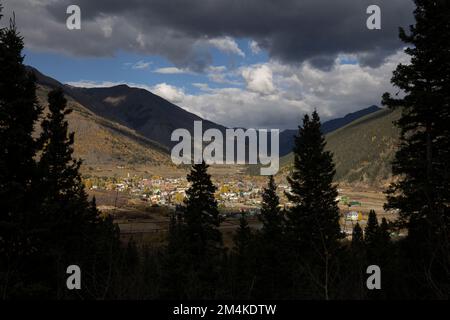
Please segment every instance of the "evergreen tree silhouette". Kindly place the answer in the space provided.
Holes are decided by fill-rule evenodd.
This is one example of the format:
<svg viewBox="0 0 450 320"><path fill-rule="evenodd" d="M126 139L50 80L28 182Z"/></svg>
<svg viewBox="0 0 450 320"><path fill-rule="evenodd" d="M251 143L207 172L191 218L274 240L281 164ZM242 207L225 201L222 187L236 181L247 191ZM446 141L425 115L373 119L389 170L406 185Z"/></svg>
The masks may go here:
<svg viewBox="0 0 450 320"><path fill-rule="evenodd" d="M382 271L385 284L384 288L380 291L378 293L379 298L385 299L390 297L392 289L395 285L396 279L396 275L394 274L396 266L395 263L395 259L396 259L393 245L392 244L390 236L390 227L385 217L383 217L378 229L376 251L377 256L376 260ZM406 272L403 269L402 272Z"/></svg>
<svg viewBox="0 0 450 320"><path fill-rule="evenodd" d="M89 203L78 171L82 161L72 159L74 137L73 133L68 134L68 124L64 117L71 112L66 107L66 101L62 89L54 89L48 95L49 113L42 123L42 131L40 139L43 146L42 154L38 164L40 179L37 183L39 195L42 200L40 211L42 231L40 236L47 254L42 254L42 258L48 254L48 260L40 264L43 269L47 269L51 280L53 275L57 275L55 282L56 288L50 287L51 291L55 290L58 298L62 298L65 284L63 280L65 276L65 268L70 264L80 265L84 240L83 237L88 223L94 221L93 211L89 210ZM85 224L85 214L90 214L89 221Z"/></svg>
<svg viewBox="0 0 450 320"><path fill-rule="evenodd" d="M112 216L108 214L102 214L97 208L95 195L88 204L86 211L83 215L86 219L84 223L84 233L83 238L77 240L82 242L82 248L79 252L83 255L80 260L84 266L84 274L89 277L84 282L85 289L82 293L84 298L91 299L103 299L115 297L114 287L118 278L116 272L120 269L118 265L122 251L120 239L120 231Z"/></svg>
<svg viewBox="0 0 450 320"><path fill-rule="evenodd" d="M176 212L170 216L170 220L168 234L168 243L164 253L163 260L162 259L163 271L161 277L161 297L167 299L183 299L187 298L185 290L185 286L187 282L187 272L186 267L189 263L188 259L189 257L186 252L185 233L184 225L182 223L179 213Z"/></svg>
<svg viewBox="0 0 450 320"><path fill-rule="evenodd" d="M242 299L248 299L252 289L253 278L252 261L254 257L254 252L252 252L253 246L253 234L247 220L246 213L242 213L239 222L239 226L234 235L233 240L234 244L231 258L233 271L233 290L232 294L233 298Z"/></svg>
<svg viewBox="0 0 450 320"><path fill-rule="evenodd" d="M386 219L386 218L383 217L378 231L379 235L378 236L380 245L382 248L386 248L386 247L390 242L390 236L389 225Z"/></svg>
<svg viewBox="0 0 450 320"><path fill-rule="evenodd" d="M321 125L318 113L314 112L311 119L307 114L303 120L303 126L299 128L298 135L295 139L295 148L294 169L288 180L292 191L286 194L287 198L296 206L288 213L289 226L294 232L297 242L301 245L309 246L319 244L325 249L335 247L338 239L342 237L339 225L339 211L336 200L338 194L337 189L333 182L335 171L331 153L324 150L326 143L320 129Z"/></svg>
<svg viewBox="0 0 450 320"><path fill-rule="evenodd" d="M214 196L216 189L211 180L211 176L207 173L208 165L203 161L202 163L193 165L191 171L186 178L191 185L186 192L184 213L185 235L185 246L186 250L189 255L189 264L186 269L190 276L187 283L188 292L187 295L190 298L214 298L218 293L219 289L218 285L224 261L224 250L223 246L222 235L219 229L220 221L217 202Z"/></svg>
<svg viewBox="0 0 450 320"><path fill-rule="evenodd" d="M369 265L378 265L383 273L383 277L385 280L385 286L381 291L377 290L370 290L367 295L372 299L378 299L385 298L386 290L391 284L393 282L391 273L392 265L392 249L390 241L389 227L386 219L383 216L381 225L378 223L378 219L375 210L370 210L367 223L365 230L365 239L367 263Z"/></svg>
<svg viewBox="0 0 450 320"><path fill-rule="evenodd" d="M366 278L365 269L367 266L366 259L365 244L364 242L363 231L358 222L357 222L353 229L352 234L352 239L350 249L350 257L347 268L348 268L351 277L345 278L346 283L343 285L350 287L351 289L348 294L355 299L362 299L366 298L366 292L367 290L365 282L365 276Z"/></svg>
<svg viewBox="0 0 450 320"><path fill-rule="evenodd" d="M370 210L369 213L367 222L365 230L365 241L368 247L372 248L376 246L378 240L379 230L379 226L376 213L374 210Z"/></svg>
<svg viewBox="0 0 450 320"><path fill-rule="evenodd" d="M262 223L262 227L257 236L257 254L258 252L257 263L258 267L256 277L255 291L256 298L277 299L283 298L289 286L286 279L287 272L286 265L288 261L286 251L284 216L279 207L279 198L276 192L277 187L274 180L273 176L269 176L267 187L264 188L262 195L261 213L259 218Z"/></svg>
<svg viewBox="0 0 450 320"><path fill-rule="evenodd" d="M262 195L261 214L259 218L262 223L262 228L261 233L263 237L274 240L279 239L282 235L284 227L284 218L282 212L280 211L279 204L280 204L278 195L276 193L277 186L276 185L273 176L270 176L267 187L263 191Z"/></svg>
<svg viewBox="0 0 450 320"><path fill-rule="evenodd" d="M352 235L352 239L351 246L356 250L363 248L364 244L363 232L361 227L360 227L359 223L356 223L355 227L353 229Z"/></svg>
<svg viewBox="0 0 450 320"><path fill-rule="evenodd" d="M208 165L204 162L193 165L190 173L188 174L187 179L191 185L186 192L184 218L190 251L195 256L201 257L214 250L221 250L223 245L221 232L218 229L220 223L220 219L218 209L217 202L214 196L216 189L211 180L211 176L207 172Z"/></svg>
<svg viewBox="0 0 450 320"><path fill-rule="evenodd" d="M399 178L387 189L388 201L385 208L399 210L398 225L408 229L407 243L413 263L418 266L423 276L420 282L427 283L428 290L434 297L448 298L450 290L450 253L449 237L450 215L449 201L450 197L450 172L447 167L450 160L450 109L449 105L450 93L450 66L448 62L450 58L449 24L450 2L443 0L430 1L424 0L415 0L416 8L414 12L416 23L406 31L400 28L400 37L407 45L405 52L412 58L409 65L400 64L394 72L391 82L406 94L402 97L393 97L386 92L383 96L383 103L391 108L401 108L402 114L396 124L401 129L399 149L396 153L392 168L393 174Z"/></svg>
<svg viewBox="0 0 450 320"><path fill-rule="evenodd" d="M339 247L339 241L342 237L339 224L339 210L337 204L337 188L333 183L333 178L335 174L335 169L331 153L324 150L326 144L325 139L320 129L321 125L318 113L314 111L311 118L306 114L303 119L303 125L299 127L298 134L295 138L294 159L294 168L288 179L292 191L285 194L295 206L289 210L287 224L295 250L303 261L303 268L307 278L313 279L312 289L317 292L310 293L322 298L329 299L331 294L330 289L335 273L336 253Z"/></svg>
<svg viewBox="0 0 450 320"><path fill-rule="evenodd" d="M242 213L239 222L239 226L233 238L234 242L233 252L238 260L239 261L244 261L249 254L251 239L252 241L252 232L248 223L247 218L245 213Z"/></svg>
<svg viewBox="0 0 450 320"><path fill-rule="evenodd" d="M67 106L67 102L60 87L49 92L48 97L49 107L49 113L42 123L42 131L40 139L43 146L42 152L38 165L40 177L37 183L40 198L42 202L40 207L41 231L40 238L47 254L42 253L41 258L47 257L46 263L40 263L41 267L48 270L50 284L55 283L56 287L52 291L56 292L56 298L64 298L69 294L64 281L66 275L65 271L68 265L78 265L83 270L85 275L91 276L92 282L84 281L85 297L92 293L90 286L108 285L101 275L89 274L96 270L93 264L112 262L112 255L104 256L108 252L98 246L101 242L100 235L105 236L117 247L118 237L110 219L102 219L96 207L95 199L90 203L84 188L79 170L81 165L81 161L73 158L74 133L69 133L66 117L72 111ZM46 274L43 269L40 274Z"/></svg>
<svg viewBox="0 0 450 320"><path fill-rule="evenodd" d="M16 28L14 20L11 20L8 27L0 29L0 173L0 202L2 207L0 211L0 298L11 298L17 295L26 295L27 278L31 270L26 260L28 256L36 253L36 246L35 231L37 218L35 209L39 202L36 198L32 182L37 173L35 159L39 146L33 135L34 126L42 111L37 102L35 90L36 89L35 78L24 66L22 52L24 43Z"/></svg>

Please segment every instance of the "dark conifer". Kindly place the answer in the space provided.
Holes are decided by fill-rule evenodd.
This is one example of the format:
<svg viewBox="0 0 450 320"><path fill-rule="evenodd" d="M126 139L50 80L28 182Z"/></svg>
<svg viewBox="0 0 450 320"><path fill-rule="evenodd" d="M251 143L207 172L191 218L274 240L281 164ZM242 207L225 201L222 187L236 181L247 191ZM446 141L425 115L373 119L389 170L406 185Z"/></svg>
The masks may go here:
<svg viewBox="0 0 450 320"><path fill-rule="evenodd" d="M188 291L187 295L190 298L212 298L216 296L219 290L218 286L224 261L224 252L222 239L222 235L219 229L220 221L217 202L215 198L215 194L216 188L211 180L211 176L207 172L208 166L204 162L193 165L191 171L186 178L191 185L186 192L184 215L184 220L185 229L184 236L186 250L189 256L189 265L185 268L189 274L189 278L187 284Z"/></svg>
<svg viewBox="0 0 450 320"><path fill-rule="evenodd" d="M274 180L273 176L269 176L267 187L263 191L262 196L261 213L259 218L262 223L262 228L257 234L256 243L257 252L256 281L253 295L257 298L266 298L279 299L285 297L285 293L290 286L286 277L288 273L287 266L289 256L286 250L286 245L284 219L283 213L279 207L279 198L276 192L277 187Z"/></svg>
<svg viewBox="0 0 450 320"><path fill-rule="evenodd" d="M274 180L273 176L270 176L267 187L264 190L262 196L261 214L259 218L263 225L261 232L262 236L272 241L276 241L276 239L280 239L283 233L284 223L284 218L282 213L279 207L279 198L276 192L277 187Z"/></svg>
<svg viewBox="0 0 450 320"><path fill-rule="evenodd" d="M49 271L49 280L54 276L56 286L55 291L58 298L64 297L68 292L64 280L66 276L65 271L68 265L77 265L81 267L88 279L93 281L84 281L85 294L88 296L93 294L90 284L94 287L108 286L108 276L93 274L99 266L112 268L113 258L113 251L108 250L117 249L118 237L111 220L100 218L94 198L90 204L84 188L79 170L82 161L73 158L74 133L69 133L66 117L72 110L66 108L67 102L61 89L54 89L48 95L49 113L42 123L41 141L43 148L38 165L40 178L36 184L42 202L40 207L41 231L40 235L46 254L42 252L41 257L47 256L47 261L53 265L54 269L49 266L44 267ZM94 293L103 296L103 291ZM108 243L114 247L105 248Z"/></svg>
<svg viewBox="0 0 450 320"><path fill-rule="evenodd" d="M233 272L232 273L232 297L239 299L248 299L252 289L253 277L252 263L255 256L254 252L252 252L253 244L253 234L247 220L246 213L242 213L239 222L239 226L233 237L234 243L231 259Z"/></svg>
<svg viewBox="0 0 450 320"><path fill-rule="evenodd" d="M361 249L364 245L363 233L362 229L359 224L360 223L356 223L352 233L352 240L351 245L353 249L357 250Z"/></svg>
<svg viewBox="0 0 450 320"><path fill-rule="evenodd" d="M160 294L162 298L169 299L180 299L187 298L186 293L186 285L188 277L187 273L189 264L189 256L187 251L186 253L185 230L178 213L175 213L170 216L170 220L168 234L168 243L163 256L162 263L163 270L162 271L160 284L161 290Z"/></svg>
<svg viewBox="0 0 450 320"><path fill-rule="evenodd" d="M366 296L366 287L365 280L366 276L365 269L367 268L365 246L363 235L363 231L358 222L353 229L351 245L350 247L349 256L347 262L346 270L349 270L347 277L344 277L345 281L343 290L348 290L348 294L351 298L356 299L364 299Z"/></svg>
<svg viewBox="0 0 450 320"><path fill-rule="evenodd" d="M386 219L383 216L382 221L379 227L378 233L379 233L378 237L381 248L382 247L386 248L387 246L390 242L390 236L389 225Z"/></svg>
<svg viewBox="0 0 450 320"><path fill-rule="evenodd" d="M376 213L374 210L370 210L368 217L367 223L365 229L365 241L368 246L371 247L375 246L378 240L379 228L379 226Z"/></svg>
<svg viewBox="0 0 450 320"><path fill-rule="evenodd" d="M36 252L37 243L34 230L37 226L35 209L39 202L36 198L32 185L32 181L36 175L36 164L34 158L38 150L38 143L33 136L34 126L40 115L42 110L37 101L35 92L36 88L34 76L24 67L22 51L24 46L23 39L16 30L15 22L11 19L9 27L0 29L0 188L0 297L5 298L28 293L23 292L27 275L31 271L25 257ZM22 283L21 288L15 287L17 283Z"/></svg>
<svg viewBox="0 0 450 320"><path fill-rule="evenodd" d="M242 213L239 222L239 226L233 238L234 242L233 252L236 258L241 261L245 260L249 253L250 245L252 238L252 233L249 225L247 220L246 213Z"/></svg>
<svg viewBox="0 0 450 320"><path fill-rule="evenodd" d="M318 113L314 112L311 118L306 114L303 120L303 126L299 128L298 136L295 137L294 162L293 172L288 179L292 191L286 194L289 200L294 203L294 208L288 213L289 226L293 232L298 243L307 247L319 245L327 251L336 246L337 240L341 238L339 222L339 211L336 199L338 194L337 189L333 182L335 171L332 155L329 151L325 151L325 139L320 130L321 125Z"/></svg>
<svg viewBox="0 0 450 320"><path fill-rule="evenodd" d="M320 118L317 112L313 112L312 118L305 114L303 121L303 126L299 126L298 134L295 138L294 159L294 166L293 171L288 179L291 189L286 195L295 206L289 211L287 224L295 250L305 262L303 268L310 278L314 278L312 288L318 296L326 299L330 298L330 289L335 266L332 262L335 258L339 245L339 240L342 236L339 223L339 210L336 199L338 194L336 186L333 182L335 171L332 155L329 151L325 151L326 142L321 130Z"/></svg>
<svg viewBox="0 0 450 320"><path fill-rule="evenodd" d="M190 250L193 255L202 256L213 250L222 249L222 236L218 228L220 224L220 220L217 203L214 195L216 188L212 182L211 177L207 172L208 165L203 162L200 164L194 164L190 173L188 174L187 179L191 185L186 192L184 219Z"/></svg>
<svg viewBox="0 0 450 320"><path fill-rule="evenodd" d="M400 28L400 37L407 45L405 51L412 59L409 65L400 64L394 72L391 82L405 93L401 97L392 98L387 92L383 97L383 103L391 108L401 108L402 114L396 124L400 129L400 147L395 156L392 168L393 174L398 177L387 191L388 199L386 209L399 209L398 225L408 229L407 243L413 260L412 264L417 265L430 291L435 297L448 298L450 290L450 239L449 235L450 219L450 172L447 167L450 162L450 42L450 2L445 0L415 0L416 8L414 12L416 23L406 31Z"/></svg>

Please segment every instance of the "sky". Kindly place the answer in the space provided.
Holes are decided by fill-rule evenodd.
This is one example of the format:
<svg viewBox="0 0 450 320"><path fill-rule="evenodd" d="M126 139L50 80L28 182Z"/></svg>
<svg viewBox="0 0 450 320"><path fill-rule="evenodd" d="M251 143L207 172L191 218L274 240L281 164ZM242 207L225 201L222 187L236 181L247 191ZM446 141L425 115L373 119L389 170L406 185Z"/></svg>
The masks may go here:
<svg viewBox="0 0 450 320"><path fill-rule="evenodd" d="M25 62L61 82L75 86L94 87L123 84L146 89L204 118L229 127L296 129L304 113L317 110L324 121L370 106L380 104L381 96L385 91L396 92L390 83L392 72L399 63L408 63L408 58L403 52L405 44L398 39L398 28L412 25L414 5L410 0L147 0L0 0L4 7L1 25L5 25L14 12L17 27L25 42ZM81 30L70 30L66 27L67 7L72 4L79 5L81 12ZM366 27L367 7L374 4L381 8L381 30L370 30Z"/></svg>

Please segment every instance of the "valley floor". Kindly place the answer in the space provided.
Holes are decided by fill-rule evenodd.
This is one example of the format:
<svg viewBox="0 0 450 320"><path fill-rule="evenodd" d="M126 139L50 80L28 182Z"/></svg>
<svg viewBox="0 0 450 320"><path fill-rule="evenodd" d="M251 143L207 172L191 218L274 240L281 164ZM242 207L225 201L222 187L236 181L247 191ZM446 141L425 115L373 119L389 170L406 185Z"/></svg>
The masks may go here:
<svg viewBox="0 0 450 320"><path fill-rule="evenodd" d="M120 229L122 238L126 241L132 239L138 243L153 246L159 246L165 243L166 235L168 229L169 217L174 208L169 206L152 206L147 202L135 198L125 193L113 191L90 191L89 194L96 197L98 207L104 214L112 214ZM369 211L373 209L377 212L378 220L384 217L389 221L394 221L397 213L384 211L383 206L385 202L385 196L382 191L366 189L362 190L358 190L346 187L338 190L341 198L346 197L357 204L350 207L341 203L339 205L341 212L341 216L340 223L343 231L350 236L354 225L358 222L364 230ZM227 210L227 215L220 228L223 233L225 245L231 245L233 233L239 224L238 214L240 210L250 210L253 208L242 206ZM249 217L249 224L254 229L259 229L261 226L256 215ZM348 212L355 212L359 213L359 217L358 221L345 220L345 217ZM221 209L222 213L226 209Z"/></svg>

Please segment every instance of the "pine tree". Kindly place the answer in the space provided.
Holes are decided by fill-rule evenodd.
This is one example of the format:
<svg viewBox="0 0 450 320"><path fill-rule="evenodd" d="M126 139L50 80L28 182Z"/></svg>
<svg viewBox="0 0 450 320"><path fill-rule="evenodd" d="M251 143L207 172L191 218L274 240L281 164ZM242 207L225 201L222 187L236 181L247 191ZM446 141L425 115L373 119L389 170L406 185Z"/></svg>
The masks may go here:
<svg viewBox="0 0 450 320"><path fill-rule="evenodd" d="M254 255L252 248L253 234L247 220L246 214L243 212L239 220L239 226L235 233L233 238L234 244L231 258L233 271L232 276L233 285L232 296L233 298L242 299L248 299L251 292L253 278L251 270L252 262Z"/></svg>
<svg viewBox="0 0 450 320"><path fill-rule="evenodd" d="M197 256L202 256L211 250L221 250L223 245L221 232L218 229L220 221L217 202L214 195L216 188L212 182L211 177L207 172L208 165L203 162L200 164L194 164L190 173L188 174L187 179L191 185L186 192L184 220L186 224L186 229L191 253Z"/></svg>
<svg viewBox="0 0 450 320"><path fill-rule="evenodd" d="M48 95L49 109L49 113L46 119L42 123L42 132L40 137L43 147L42 153L38 165L40 171L41 179L39 182L43 195L43 214L47 216L56 229L54 232L64 234L67 236L73 231L80 233L83 231L83 227L96 221L97 218L94 211L88 209L90 206L79 171L82 161L73 158L73 153L74 133L68 133L68 123L65 118L72 110L66 108L67 101L61 88L59 88L51 91Z"/></svg>
<svg viewBox="0 0 450 320"><path fill-rule="evenodd" d="M84 232L84 238L83 248L79 251L82 255L81 260L84 266L84 272L89 278L84 280L84 285L88 290L83 291L83 297L88 298L104 299L115 297L114 286L118 277L115 271L120 270L119 265L119 261L122 251L120 240L120 231L118 226L114 221L112 216L108 214L101 214L97 208L95 195L88 205L86 217L96 217L93 224L92 222L87 225ZM89 291L87 295L85 291ZM88 221L93 221L89 218Z"/></svg>
<svg viewBox="0 0 450 320"><path fill-rule="evenodd" d="M377 244L379 231L379 227L376 213L374 210L370 210L369 213L367 222L365 230L365 241L368 246L369 247L373 247Z"/></svg>
<svg viewBox="0 0 450 320"><path fill-rule="evenodd" d="M298 134L295 138L294 159L294 166L293 171L288 179L291 189L286 195L295 206L289 211L287 225L297 252L307 252L301 258L310 260L307 272L316 274L320 279L315 283L321 283L319 295L327 299L330 297L330 287L332 268L331 263L339 246L339 240L342 236L339 224L339 209L337 205L337 188L333 183L333 178L335 174L335 169L331 153L324 150L326 144L325 139L321 131L321 125L318 113L314 111L311 118L305 114L303 121L303 126L299 127Z"/></svg>
<svg viewBox="0 0 450 320"><path fill-rule="evenodd" d="M62 89L58 88L51 91L48 95L49 113L42 123L41 142L43 146L42 152L38 165L40 177L37 186L42 203L40 207L41 225L41 236L44 250L47 254L41 252L41 257L46 257L46 261L54 265L54 269L47 267L41 263L42 267L48 270L49 281L57 284L55 289L57 298L63 298L68 294L63 280L66 276L65 269L72 264L78 265L84 270L84 274L89 275L93 282L84 281L85 293L93 294L89 287L91 285L97 287L101 284L107 286L110 279L102 279L103 275L89 274L96 271L95 265L100 265L111 268L113 252L105 251L105 241L109 241L117 249L118 236L110 219L101 219L94 198L90 204L79 172L81 161L73 158L74 133L68 133L68 123L65 118L72 111L66 108L67 103ZM46 274L42 270L40 274Z"/></svg>
<svg viewBox="0 0 450 320"><path fill-rule="evenodd" d="M285 293L288 289L289 285L286 276L288 273L287 267L288 259L288 255L286 251L286 245L284 219L283 213L279 207L279 198L276 192L277 187L274 180L273 176L269 176L267 187L263 191L262 196L261 213L258 218L262 223L262 228L257 234L257 238L256 279L254 294L255 298L276 299L285 298Z"/></svg>
<svg viewBox="0 0 450 320"><path fill-rule="evenodd" d="M402 114L396 124L401 129L399 149L396 153L392 168L393 174L399 178L387 189L388 201L385 208L399 210L398 225L408 229L407 243L413 263L422 269L423 279L436 297L446 298L450 289L450 250L449 237L450 215L450 172L447 167L450 160L450 77L450 3L445 0L415 0L416 8L414 12L416 22L407 32L400 28L400 37L407 45L405 52L412 58L409 65L400 64L394 72L391 82L404 92L404 96L392 98L387 92L383 97L383 103L391 108L401 108Z"/></svg>
<svg viewBox="0 0 450 320"><path fill-rule="evenodd" d="M367 222L365 229L365 236L364 240L365 240L368 263L373 264L380 265L380 240L379 242L380 237L379 226L377 216L375 210L370 210Z"/></svg>
<svg viewBox="0 0 450 320"><path fill-rule="evenodd" d="M186 299L186 294L187 272L186 267L189 263L188 256L186 251L185 232L184 226L178 212L170 215L170 220L168 234L168 243L164 253L162 264L163 268L161 278L161 297L165 299Z"/></svg>
<svg viewBox="0 0 450 320"><path fill-rule="evenodd" d="M238 260L245 260L249 253L250 245L252 238L252 233L245 213L242 213L239 222L239 226L235 233L233 238L234 242L233 252L235 256Z"/></svg>
<svg viewBox="0 0 450 320"><path fill-rule="evenodd" d="M25 258L36 251L34 234L36 214L35 209L39 202L35 197L32 182L36 174L36 164L34 159L39 146L33 135L34 126L42 111L37 102L35 91L36 87L34 76L24 67L22 52L24 44L23 39L17 31L13 19L8 27L0 29L0 173L0 202L2 207L0 211L0 294L2 298L12 297L16 294L23 294L23 289L16 286L24 280L30 270Z"/></svg>
<svg viewBox="0 0 450 320"><path fill-rule="evenodd" d="M358 250L364 246L363 232L361 227L360 227L359 223L356 223L355 227L353 229L352 235L352 239L351 246L356 250Z"/></svg>
<svg viewBox="0 0 450 320"><path fill-rule="evenodd" d="M204 162L193 165L191 171L186 178L191 185L186 192L184 213L185 235L185 248L189 255L189 264L186 269L190 276L187 286L189 290L187 294L188 298L214 298L218 293L218 284L224 260L224 252L222 239L222 235L219 229L220 223L220 219L217 202L214 195L216 188L211 180L211 176L207 172L208 166Z"/></svg>
<svg viewBox="0 0 450 320"><path fill-rule="evenodd" d="M382 221L379 227L378 233L379 233L378 237L380 244L380 246L386 248L386 247L390 242L390 237L389 226L387 220L383 216Z"/></svg>
<svg viewBox="0 0 450 320"><path fill-rule="evenodd" d="M93 213L89 208L88 201L78 172L81 162L72 159L74 134L68 134L68 125L64 118L71 111L66 109L66 100L61 89L55 89L48 94L49 112L47 116L42 122L42 132L40 138L43 149L38 165L39 173L39 180L35 182L39 196L42 202L40 208L40 223L41 227L39 237L42 243L42 253L40 253L40 261L36 264L43 269L38 272L43 275L44 285L48 286L49 292L56 292L56 298L62 298L64 294L64 283L65 269L70 264L80 265L80 259L84 241L83 237L86 227L83 223L83 215L88 212ZM56 284L56 288L52 287Z"/></svg>
<svg viewBox="0 0 450 320"><path fill-rule="evenodd" d="M331 153L324 150L326 143L320 129L321 125L319 115L315 111L311 118L306 114L303 120L303 126L299 128L298 136L295 137L294 160L294 166L292 174L287 178L292 190L285 195L295 205L289 214L289 225L292 229L299 244L309 246L319 244L324 245L322 249L327 250L336 245L337 240L341 238L339 222L339 211L336 200L337 194L337 188L333 183L335 171Z"/></svg>
<svg viewBox="0 0 450 320"><path fill-rule="evenodd" d="M274 180L273 176L270 175L268 185L264 190L262 195L262 199L261 214L259 217L262 224L262 228L261 232L264 237L273 241L274 241L282 236L284 225L284 218L280 210L279 205L279 198L275 191L277 187Z"/></svg>
<svg viewBox="0 0 450 320"><path fill-rule="evenodd" d="M136 300L139 299L142 292L143 279L142 278L143 266L140 253L140 248L138 248L137 244L133 238L128 240L125 248L121 252L122 254L118 272L119 271L121 278L120 284L121 284L120 294L122 295L116 298L124 298Z"/></svg>
<svg viewBox="0 0 450 320"><path fill-rule="evenodd" d="M348 286L350 289L348 294L354 299L362 299L366 298L366 290L367 290L365 282L365 269L367 266L366 260L365 245L363 235L363 230L357 222L353 229L352 235L352 239L349 254L350 252L350 259L348 259L346 268L349 272L348 277L344 278L346 281L344 290L346 290Z"/></svg>
<svg viewBox="0 0 450 320"><path fill-rule="evenodd" d="M96 270L112 270L113 254L118 248L119 233L111 218L100 218L94 200L89 204L79 173L80 161L72 159L73 134L68 134L65 116L70 112L66 110L66 102L61 90L52 91L49 95L49 114L42 123L42 133L39 139L34 138L35 127L43 110L37 103L35 78L23 64L23 39L19 35L12 20L9 27L0 29L0 134L0 202L2 206L0 213L0 287L2 298L22 298L39 296L41 298L61 298L67 296L65 281L67 275L66 268L71 264L77 264L82 268L84 277L82 292L77 292L77 296L93 297L94 288L101 290L101 295L95 297L105 297L108 291L111 272L107 272L107 277L99 276Z"/></svg>

